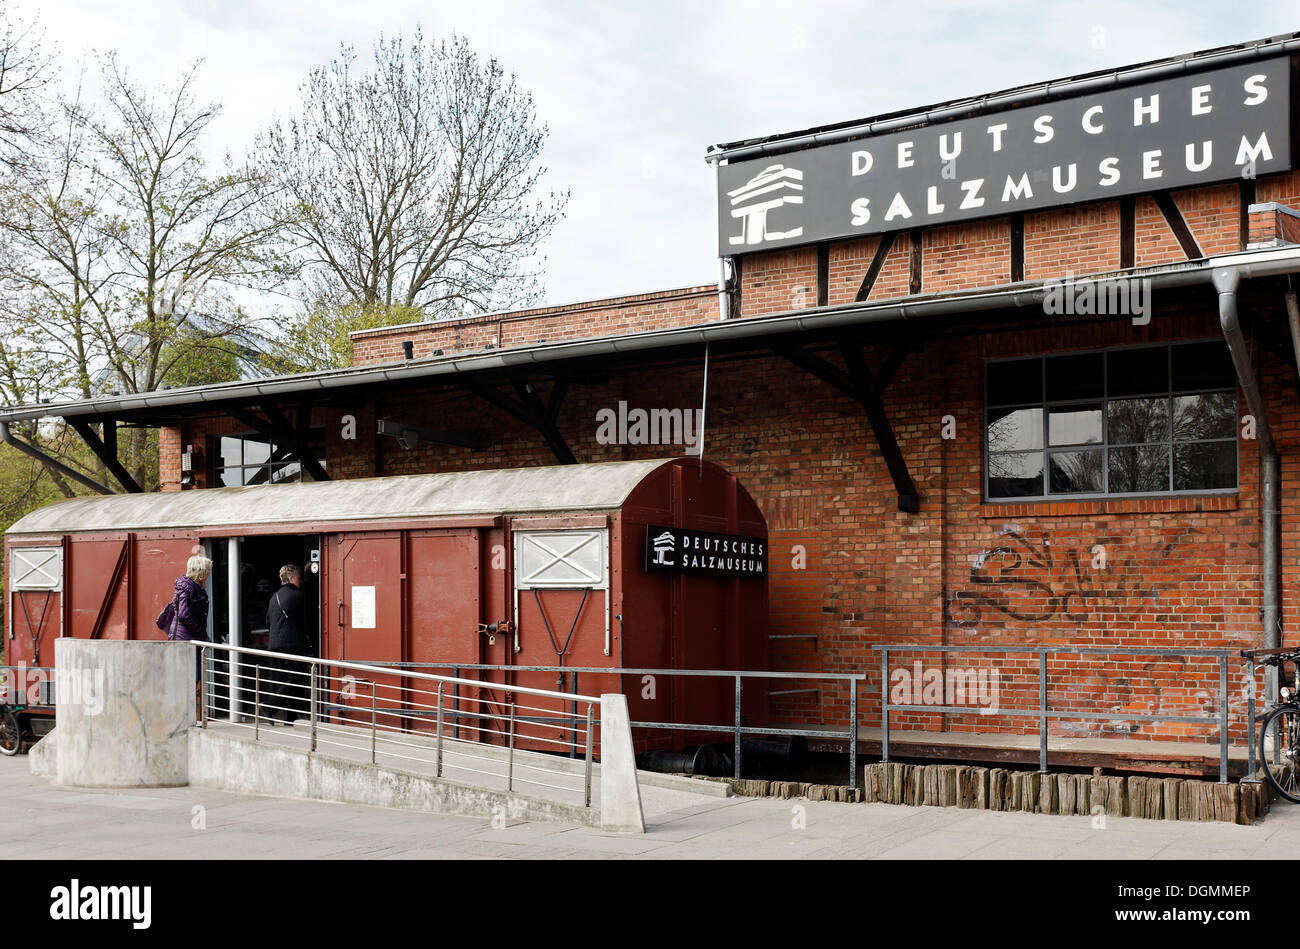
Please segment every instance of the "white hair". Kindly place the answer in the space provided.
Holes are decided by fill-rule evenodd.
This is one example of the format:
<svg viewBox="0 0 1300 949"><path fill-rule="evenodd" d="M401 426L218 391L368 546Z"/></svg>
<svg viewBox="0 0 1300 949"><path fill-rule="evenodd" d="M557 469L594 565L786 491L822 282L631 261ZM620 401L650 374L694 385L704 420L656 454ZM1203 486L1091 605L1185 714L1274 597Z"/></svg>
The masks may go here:
<svg viewBox="0 0 1300 949"><path fill-rule="evenodd" d="M201 577L211 572L212 565L212 561L199 553L190 557L187 562L186 569L186 576L192 579L197 580Z"/></svg>

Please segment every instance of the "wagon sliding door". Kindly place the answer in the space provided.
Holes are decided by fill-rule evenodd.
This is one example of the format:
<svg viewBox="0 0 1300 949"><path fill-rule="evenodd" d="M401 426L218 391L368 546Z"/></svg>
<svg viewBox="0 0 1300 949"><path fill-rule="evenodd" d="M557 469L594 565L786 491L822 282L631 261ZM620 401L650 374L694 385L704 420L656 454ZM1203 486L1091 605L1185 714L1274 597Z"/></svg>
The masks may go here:
<svg viewBox="0 0 1300 949"><path fill-rule="evenodd" d="M10 549L9 594L10 633L5 651L5 663L11 665L23 662L32 666L54 666L53 639L60 635L62 625L63 549L60 545L34 547L14 547Z"/></svg>
<svg viewBox="0 0 1300 949"><path fill-rule="evenodd" d="M610 637L609 563L609 533L607 528L515 531L514 536L515 611L518 647L513 660L517 665L603 668L617 664L609 655ZM570 730L574 715L585 716L586 707L577 703L523 695L519 704L530 706L516 717L521 746L563 754L573 753L571 742L585 743L585 737ZM565 672L517 672L517 685L557 691L598 694L601 682L595 674Z"/></svg>
<svg viewBox="0 0 1300 949"><path fill-rule="evenodd" d="M402 661L403 550L401 532L336 535L331 538L332 601L327 621L335 628L331 641L333 658L366 663L386 663ZM401 675L353 673L335 669L332 674L349 676L341 683L336 679L330 685L345 722L369 726L372 715L372 692L376 709L391 708L400 703ZM389 728L401 726L396 716L375 713L378 725Z"/></svg>
<svg viewBox="0 0 1300 949"><path fill-rule="evenodd" d="M485 662L480 650L485 638L478 630L482 620L480 559L481 533L477 527L415 531L409 533L407 562L409 599L407 626L407 655L411 663L451 664L451 668L440 665L418 671L449 676L457 671L455 664L470 665ZM470 686L446 686L443 700L446 734L470 740L495 737L477 730L485 721L474 716L493 711L486 705L497 697ZM434 728L437 686L426 681L407 679L414 711L427 716L427 724L416 721L417 727ZM460 679L491 679L493 674L460 669Z"/></svg>

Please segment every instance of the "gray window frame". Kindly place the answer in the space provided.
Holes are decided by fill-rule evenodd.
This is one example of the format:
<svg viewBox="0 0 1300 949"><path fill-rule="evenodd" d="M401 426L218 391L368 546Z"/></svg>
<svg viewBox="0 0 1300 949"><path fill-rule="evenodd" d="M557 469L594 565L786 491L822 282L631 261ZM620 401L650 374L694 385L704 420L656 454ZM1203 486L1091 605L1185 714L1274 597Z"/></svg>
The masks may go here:
<svg viewBox="0 0 1300 949"><path fill-rule="evenodd" d="M295 458L284 460L273 466L269 460L274 454L276 445L258 432L220 433L211 437L211 484L213 488L250 486L249 476L264 469L268 471L268 478L260 484L300 483L304 480L302 463ZM240 464L225 465L221 444L223 439L235 439L241 441ZM246 446L249 441L268 446L268 460L257 463L246 463ZM318 427L309 430L308 443L321 449L316 460L324 468L326 464L324 453L325 443L324 430ZM241 481L236 485L227 485L222 483L223 472L235 470L241 471ZM297 464L297 470L293 476L277 480L272 480L276 472Z"/></svg>
<svg viewBox="0 0 1300 949"><path fill-rule="evenodd" d="M1239 494L1241 480L1239 420L1241 407L1237 384L1229 390L1220 387L1176 392L1173 388L1172 350L1180 346L1223 341L1212 337L1164 343L1127 345L1095 349L985 359L981 368L983 393L981 412L982 497L985 504L1006 504L1155 497L1229 496ZM1167 369L1165 390L1115 395L1114 400L1164 398L1170 401L1167 438L1161 441L1111 443L1108 405L1111 401L1109 359L1111 352L1165 349ZM1050 493L1051 455L1059 453L1084 450L1100 450L1102 455L1102 486L1109 486L1110 449L1165 445L1169 450L1168 490L1159 491ZM1039 359L1042 391L1040 402L999 404L996 408L1039 409L1042 413L1042 448L1022 451L990 452L988 438L989 414L992 407L989 395L989 367L999 363L1021 362L1030 359ZM1234 443L1235 486L1228 488L1175 489L1174 484L1174 446L1181 444L1213 444L1229 442ZM1234 409L1234 434L1229 437L1178 442L1173 437L1174 411L1173 400L1178 397L1223 393L1231 391ZM1103 354L1103 384L1101 397L1058 400L1048 400L1046 363L1049 358ZM1042 479L1044 494L992 497L989 490L990 455L995 454L1015 454L1039 452L1044 460ZM1063 406L1095 406L1099 404L1102 416L1102 438L1100 442L1052 446L1050 439L1051 409Z"/></svg>

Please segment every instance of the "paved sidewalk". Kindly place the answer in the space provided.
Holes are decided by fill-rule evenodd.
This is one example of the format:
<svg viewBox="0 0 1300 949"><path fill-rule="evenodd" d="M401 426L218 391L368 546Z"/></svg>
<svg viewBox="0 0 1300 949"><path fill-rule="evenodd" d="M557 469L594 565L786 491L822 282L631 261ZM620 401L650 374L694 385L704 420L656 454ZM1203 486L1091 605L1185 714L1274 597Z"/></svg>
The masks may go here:
<svg viewBox="0 0 1300 949"><path fill-rule="evenodd" d="M596 829L555 824L511 822L499 829L486 819L434 815L368 807L249 796L191 788L131 791L68 789L29 774L26 757L0 758L0 858L627 858L1055 858L1120 859L1293 858L1300 850L1300 807L1277 805L1263 823L1252 827L1109 818L1105 829L1093 829L1090 818L757 798L720 799L657 817L645 837L606 835ZM801 815L807 826L794 827Z"/></svg>

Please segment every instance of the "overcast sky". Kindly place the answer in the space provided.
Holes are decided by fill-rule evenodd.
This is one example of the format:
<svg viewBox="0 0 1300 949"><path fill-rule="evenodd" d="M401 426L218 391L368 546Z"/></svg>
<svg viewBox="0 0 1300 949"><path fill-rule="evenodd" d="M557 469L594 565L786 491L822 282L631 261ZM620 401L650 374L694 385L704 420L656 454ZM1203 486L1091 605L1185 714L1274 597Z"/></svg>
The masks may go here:
<svg viewBox="0 0 1300 949"><path fill-rule="evenodd" d="M28 17L38 11L48 39L57 42L69 73L94 50L116 49L142 80L168 83L192 60L204 58L199 90L225 105L209 146L239 156L261 126L292 109L302 77L348 41L366 53L378 33L407 32L419 23L429 34L465 33L478 50L496 55L532 94L551 135L545 154L552 186L573 190L567 215L548 244L547 300L558 303L710 282L717 280L712 172L702 159L708 145L824 124L1298 30L1297 4L1256 0L1238 9L1250 14L1224 17L1231 5L1220 2L909 2L884 3L754 0L660 0L648 3L514 0L75 0L9 0L16 13Z"/></svg>

